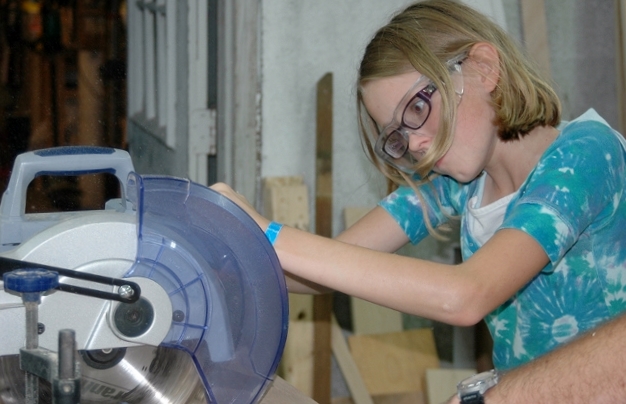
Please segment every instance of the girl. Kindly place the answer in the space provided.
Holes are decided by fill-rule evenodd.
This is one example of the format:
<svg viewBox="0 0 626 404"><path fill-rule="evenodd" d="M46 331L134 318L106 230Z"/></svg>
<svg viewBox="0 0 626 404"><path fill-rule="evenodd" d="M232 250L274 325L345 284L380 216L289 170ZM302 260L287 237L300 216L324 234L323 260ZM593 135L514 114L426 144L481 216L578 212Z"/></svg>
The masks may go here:
<svg viewBox="0 0 626 404"><path fill-rule="evenodd" d="M485 318L494 339L493 363L504 370L523 364L625 310L626 306L626 245L625 152L619 136L592 110L568 123L560 123L560 103L554 91L540 77L509 38L496 24L477 12L455 1L433 0L411 5L378 31L365 50L359 72L357 96L361 130L366 151L376 166L399 187L359 222L332 240L269 222L226 185L218 184L213 187L241 205L270 235L292 292L318 292L336 290L408 313L460 326L472 325ZM458 217L461 221L461 244L464 262L455 266L391 254L407 242L417 243L430 233L441 236L442 225Z"/></svg>

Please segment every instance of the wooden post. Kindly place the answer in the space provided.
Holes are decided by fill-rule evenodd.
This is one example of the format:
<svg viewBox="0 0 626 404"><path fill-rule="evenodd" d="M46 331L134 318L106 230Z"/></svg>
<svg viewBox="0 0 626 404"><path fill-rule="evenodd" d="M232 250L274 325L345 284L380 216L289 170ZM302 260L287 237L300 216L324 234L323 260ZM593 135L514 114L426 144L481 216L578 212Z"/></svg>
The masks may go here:
<svg viewBox="0 0 626 404"><path fill-rule="evenodd" d="M528 53L536 62L542 75L545 80L551 80L551 73L550 54L547 30L547 23L544 0L524 0L520 2L522 17L524 42Z"/></svg>
<svg viewBox="0 0 626 404"><path fill-rule="evenodd" d="M317 234L326 237L332 237L332 160L333 88L332 73L327 73L317 83L317 106L316 129L317 142L316 149L315 228ZM331 398L331 330L332 294L314 295L313 304L314 334L314 346L313 399L321 404L330 404Z"/></svg>

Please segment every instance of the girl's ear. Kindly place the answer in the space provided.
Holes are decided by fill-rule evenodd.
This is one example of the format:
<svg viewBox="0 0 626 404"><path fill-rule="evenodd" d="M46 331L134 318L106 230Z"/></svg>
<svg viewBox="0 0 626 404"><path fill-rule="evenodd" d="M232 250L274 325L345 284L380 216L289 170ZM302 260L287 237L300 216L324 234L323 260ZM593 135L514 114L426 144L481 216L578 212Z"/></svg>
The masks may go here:
<svg viewBox="0 0 626 404"><path fill-rule="evenodd" d="M469 56L473 68L479 76L481 82L489 93L493 91L498 83L500 71L499 56L497 49L491 43L481 42L472 46Z"/></svg>

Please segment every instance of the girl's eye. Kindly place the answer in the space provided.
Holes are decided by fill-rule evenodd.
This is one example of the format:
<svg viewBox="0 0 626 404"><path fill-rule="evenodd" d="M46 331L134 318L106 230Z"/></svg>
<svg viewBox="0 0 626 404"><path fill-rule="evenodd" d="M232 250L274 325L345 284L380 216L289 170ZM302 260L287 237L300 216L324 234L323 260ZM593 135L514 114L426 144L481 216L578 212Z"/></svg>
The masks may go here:
<svg viewBox="0 0 626 404"><path fill-rule="evenodd" d="M427 87L418 92L411 100L409 104L406 107L403 114L403 124L412 129L417 129L423 125L429 115L431 106L430 101L431 94L435 89L428 86Z"/></svg>
<svg viewBox="0 0 626 404"><path fill-rule="evenodd" d="M427 103L423 100L418 98L411 103L407 109L407 113L418 115L425 113L428 108L428 107Z"/></svg>

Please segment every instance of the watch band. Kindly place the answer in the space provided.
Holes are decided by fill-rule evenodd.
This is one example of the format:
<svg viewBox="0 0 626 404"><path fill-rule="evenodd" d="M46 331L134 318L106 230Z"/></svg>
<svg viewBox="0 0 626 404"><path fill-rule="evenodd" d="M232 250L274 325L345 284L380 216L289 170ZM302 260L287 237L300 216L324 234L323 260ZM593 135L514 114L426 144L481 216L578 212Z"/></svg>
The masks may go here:
<svg viewBox="0 0 626 404"><path fill-rule="evenodd" d="M484 402L484 398L482 394L477 393L472 395L467 395L462 398L460 402L462 404L485 404Z"/></svg>

